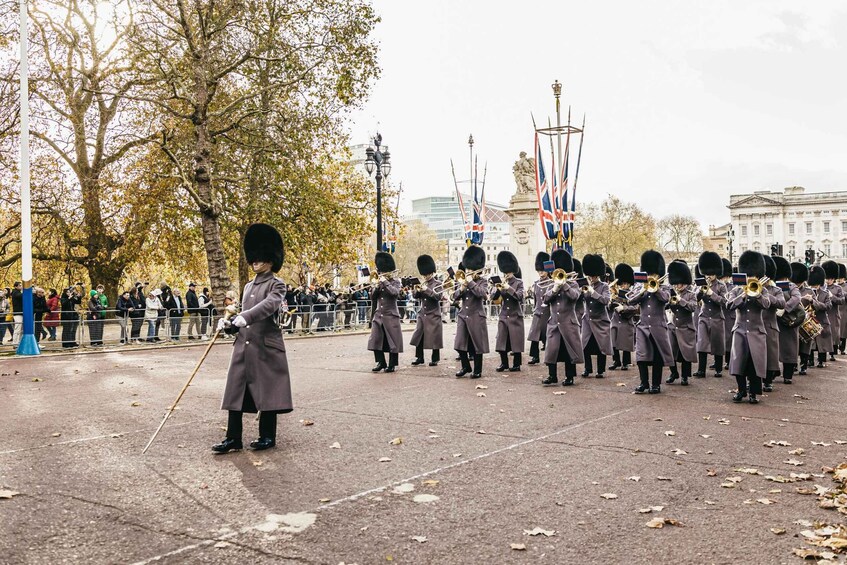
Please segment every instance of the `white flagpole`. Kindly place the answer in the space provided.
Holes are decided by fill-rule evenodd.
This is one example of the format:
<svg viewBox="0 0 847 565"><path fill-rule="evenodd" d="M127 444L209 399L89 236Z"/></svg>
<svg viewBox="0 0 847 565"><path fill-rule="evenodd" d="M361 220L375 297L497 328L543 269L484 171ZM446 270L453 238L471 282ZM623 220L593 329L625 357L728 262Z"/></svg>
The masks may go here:
<svg viewBox="0 0 847 565"><path fill-rule="evenodd" d="M23 331L17 351L18 355L38 355L40 351L34 335L34 328L32 286L32 260L30 182L28 78L28 23L27 0L20 0L20 122L21 126L20 137L20 175L21 185L20 189L21 209L21 252L23 295Z"/></svg>

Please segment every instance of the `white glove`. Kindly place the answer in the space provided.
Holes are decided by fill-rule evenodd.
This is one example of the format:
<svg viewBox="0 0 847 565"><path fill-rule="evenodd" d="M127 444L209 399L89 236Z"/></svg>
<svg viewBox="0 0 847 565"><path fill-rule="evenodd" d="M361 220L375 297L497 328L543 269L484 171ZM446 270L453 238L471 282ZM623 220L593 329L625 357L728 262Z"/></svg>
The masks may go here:
<svg viewBox="0 0 847 565"><path fill-rule="evenodd" d="M243 327L247 326L247 323L243 316L239 314L234 319L232 323L232 325L233 325L239 328L243 328Z"/></svg>
<svg viewBox="0 0 847 565"><path fill-rule="evenodd" d="M228 320L222 318L218 320L216 331L220 332L224 330L230 324Z"/></svg>
<svg viewBox="0 0 847 565"><path fill-rule="evenodd" d="M709 288L706 293L707 296L712 296L714 293L712 289L710 288Z"/></svg>
<svg viewBox="0 0 847 565"><path fill-rule="evenodd" d="M619 313L623 311L624 309L625 308L621 305L618 305L615 309L615 311Z"/></svg>
<svg viewBox="0 0 847 565"><path fill-rule="evenodd" d="M784 315L785 311L784 309L777 309L776 311L776 315L779 317L781 317Z"/></svg>

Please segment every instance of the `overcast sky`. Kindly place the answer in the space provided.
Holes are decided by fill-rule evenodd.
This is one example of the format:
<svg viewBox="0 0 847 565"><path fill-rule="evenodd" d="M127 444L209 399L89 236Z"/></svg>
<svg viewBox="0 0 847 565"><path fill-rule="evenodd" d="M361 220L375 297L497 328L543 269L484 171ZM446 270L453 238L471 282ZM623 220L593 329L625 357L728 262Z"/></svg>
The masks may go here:
<svg viewBox="0 0 847 565"><path fill-rule="evenodd" d="M555 78L564 84L563 103L572 105L575 116L588 115L577 203L601 200L611 193L639 203L657 217L676 212L693 215L705 226L729 221L726 205L732 193L800 185L810 191L847 190L847 3L831 1L632 1L598 2L550 0L515 2L480 0L411 2L407 0L373 0L383 20L376 30L383 72L363 110L354 114L353 143L363 143L378 124L393 157L392 183L401 181L407 199L452 192L451 157L461 172L466 171L468 134L473 133L481 163L488 161L487 199L507 203L515 189L511 168L521 150L532 154L533 135L530 112L540 121L555 117L551 84Z"/></svg>

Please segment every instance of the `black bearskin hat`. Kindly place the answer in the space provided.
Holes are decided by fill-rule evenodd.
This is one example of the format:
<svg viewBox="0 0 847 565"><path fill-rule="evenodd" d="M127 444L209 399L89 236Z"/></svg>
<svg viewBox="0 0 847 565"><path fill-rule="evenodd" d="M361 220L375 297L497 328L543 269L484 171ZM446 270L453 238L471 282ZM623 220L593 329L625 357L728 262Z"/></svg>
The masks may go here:
<svg viewBox="0 0 847 565"><path fill-rule="evenodd" d="M257 261L268 262L272 265L271 270L276 273L281 269L284 261L284 247L282 238L279 232L273 227L267 224L261 223L254 223L248 227L244 239L244 247L245 257L248 263L252 263Z"/></svg>
<svg viewBox="0 0 847 565"><path fill-rule="evenodd" d="M839 263L838 267L839 269L839 273L838 278L843 279L847 279L847 267L843 264Z"/></svg>
<svg viewBox="0 0 847 565"><path fill-rule="evenodd" d="M722 277L730 277L733 272L732 263L727 259L722 257L722 267L723 265Z"/></svg>
<svg viewBox="0 0 847 565"><path fill-rule="evenodd" d="M462 261L466 269L472 271L482 270L485 266L485 259L486 257L485 252L481 247L472 245L473 246L468 247L464 253Z"/></svg>
<svg viewBox="0 0 847 565"><path fill-rule="evenodd" d="M773 256L772 258L776 266L776 273L775 280L787 280L791 278L792 271L791 266L787 260L783 257L779 256Z"/></svg>
<svg viewBox="0 0 847 565"><path fill-rule="evenodd" d="M699 278L703 276L700 270L699 265L695 264L694 269L694 273L695 277Z"/></svg>
<svg viewBox="0 0 847 565"><path fill-rule="evenodd" d="M629 265L624 263L619 263L615 268L614 272L614 276L618 283L628 283L631 285L635 284L634 277L634 272L633 268Z"/></svg>
<svg viewBox="0 0 847 565"><path fill-rule="evenodd" d="M667 266L668 281L671 285L684 284L692 285L692 277L690 269L685 262L678 260L674 260Z"/></svg>
<svg viewBox="0 0 847 565"><path fill-rule="evenodd" d="M658 252L654 250L648 250L643 253L641 257L641 271L645 272L649 275L654 275L663 276L665 273L665 262L663 256Z"/></svg>
<svg viewBox="0 0 847 565"><path fill-rule="evenodd" d="M602 257L603 256L592 254L586 254L583 258L582 265L585 275L588 276L602 277L605 272L605 262Z"/></svg>
<svg viewBox="0 0 847 565"><path fill-rule="evenodd" d="M698 260L698 264L700 271L703 275L721 277L723 272L723 264L721 258L717 253L710 251L704 251L700 256Z"/></svg>
<svg viewBox="0 0 847 565"><path fill-rule="evenodd" d="M500 251L497 256L497 261L498 269L502 272L515 274L520 270L517 258L514 254L509 251Z"/></svg>
<svg viewBox="0 0 847 565"><path fill-rule="evenodd" d="M604 278L605 282L612 282L615 277L614 276L614 272L611 266L607 263L605 265L605 276Z"/></svg>
<svg viewBox="0 0 847 565"><path fill-rule="evenodd" d="M838 278L838 263L831 260L826 260L821 265L825 273L826 279L834 279Z"/></svg>
<svg viewBox="0 0 847 565"><path fill-rule="evenodd" d="M563 249L557 249L552 252L551 257L556 269L561 268L567 273L574 271L574 261L569 253Z"/></svg>
<svg viewBox="0 0 847 565"><path fill-rule="evenodd" d="M819 266L814 266L810 268L808 278L808 284L811 286L822 286L825 282L826 274L823 268Z"/></svg>
<svg viewBox="0 0 847 565"><path fill-rule="evenodd" d="M573 260L574 270L578 275L579 277L583 277L584 275L582 264L578 259L574 258Z"/></svg>
<svg viewBox="0 0 847 565"><path fill-rule="evenodd" d="M419 272L422 276L427 276L436 272L436 265L434 259L429 255L420 255L417 259L417 268Z"/></svg>
<svg viewBox="0 0 847 565"><path fill-rule="evenodd" d="M544 262L549 261L551 256L545 252L540 252L536 255L535 262L535 271L544 271Z"/></svg>
<svg viewBox="0 0 847 565"><path fill-rule="evenodd" d="M518 267L516 273L514 273L515 278L520 279L522 279L522 272L519 266Z"/></svg>
<svg viewBox="0 0 847 565"><path fill-rule="evenodd" d="M775 281L776 273L776 264L772 257L768 255L763 255L765 262L765 272L767 277Z"/></svg>
<svg viewBox="0 0 847 565"><path fill-rule="evenodd" d="M396 265L394 259L392 255L386 252L377 252L375 256L375 263L376 269L378 273L386 273L396 270Z"/></svg>
<svg viewBox="0 0 847 565"><path fill-rule="evenodd" d="M790 264L791 270L791 276L790 281L798 285L802 283L807 281L809 276L809 270L804 263L797 262L793 262Z"/></svg>
<svg viewBox="0 0 847 565"><path fill-rule="evenodd" d="M740 273L744 273L749 277L761 278L765 276L765 263L764 256L757 252L748 250L743 252L739 259L738 267Z"/></svg>

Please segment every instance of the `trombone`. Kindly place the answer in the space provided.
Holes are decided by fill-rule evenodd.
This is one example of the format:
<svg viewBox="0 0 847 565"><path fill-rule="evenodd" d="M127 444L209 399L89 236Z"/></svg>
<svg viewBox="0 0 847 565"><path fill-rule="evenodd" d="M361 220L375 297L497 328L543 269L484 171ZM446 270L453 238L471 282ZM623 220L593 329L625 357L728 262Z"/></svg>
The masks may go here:
<svg viewBox="0 0 847 565"><path fill-rule="evenodd" d="M381 278L380 274L373 272L375 273L371 273L369 281L360 283L350 288L350 293L355 292L363 289L369 287L373 286L379 282Z"/></svg>

